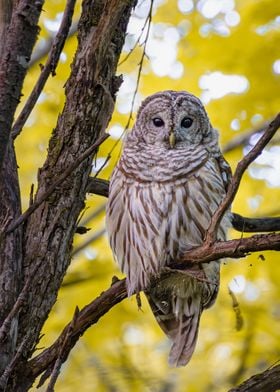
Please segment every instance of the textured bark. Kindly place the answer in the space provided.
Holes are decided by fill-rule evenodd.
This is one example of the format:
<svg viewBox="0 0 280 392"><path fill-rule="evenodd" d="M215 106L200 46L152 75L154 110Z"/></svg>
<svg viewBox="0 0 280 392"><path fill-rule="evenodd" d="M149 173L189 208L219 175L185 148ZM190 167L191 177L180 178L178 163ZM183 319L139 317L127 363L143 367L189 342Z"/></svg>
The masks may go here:
<svg viewBox="0 0 280 392"><path fill-rule="evenodd" d="M278 365L268 369L262 373L253 376L238 386L230 390L229 392L270 392L279 391L280 387L280 365Z"/></svg>
<svg viewBox="0 0 280 392"><path fill-rule="evenodd" d="M17 298L20 287L21 270L22 260L22 229L18 228L16 231L5 237L0 234L0 288L1 292L0 297L0 327L6 318ZM20 194L19 190L16 163L13 149L10 145L6 154L2 170L2 174L0 184L0 226L2 230L10 221L17 218L21 214ZM9 331L6 332L3 340L0 344L0 376L14 355L17 337L17 333L18 315L11 318Z"/></svg>
<svg viewBox="0 0 280 392"><path fill-rule="evenodd" d="M22 256L22 229L20 228L7 236L3 236L3 231L11 221L17 218L21 214L20 195L17 173L17 165L13 147L9 142L11 128L15 110L19 101L22 86L26 70L26 66L36 39L38 30L37 23L40 14L42 2L37 1L35 6L33 1L21 0L0 0L0 130L0 234L0 287L1 291L0 298L0 327L6 318L16 300L20 288ZM0 344L0 376L13 356L16 348L18 315L12 315L9 322L9 329L3 332ZM2 380L0 378L0 389Z"/></svg>
<svg viewBox="0 0 280 392"><path fill-rule="evenodd" d="M13 1L11 0L0 0L0 38L1 36L0 45L0 58L2 57L2 53L4 49L6 41L7 33L11 18L12 14L13 6Z"/></svg>
<svg viewBox="0 0 280 392"><path fill-rule="evenodd" d="M0 380L7 391L27 391L31 386L35 378L28 378L27 360L31 357L40 338L40 331L56 299L58 290L71 259L72 245L78 218L83 208L92 159L95 152L86 159L57 186L50 196L42 201L37 209L29 216L24 225L14 230L8 230L9 234L3 237L7 241L10 236L14 237L23 230L23 275L20 295L16 294L11 300L14 306L0 329L0 339L11 333L13 318L18 318L18 333L15 352ZM58 177L80 158L95 142L103 132L109 122L114 106L115 95L122 79L115 76L117 64L124 40L130 13L135 1L127 0L91 1L84 1L78 32L78 47L72 67L72 71L66 86L66 102L50 141L46 161L38 176L38 190L35 196L34 203L42 197ZM0 143L3 149L4 140ZM12 227L8 221L6 226ZM25 14L24 18L31 17Z"/></svg>
<svg viewBox="0 0 280 392"><path fill-rule="evenodd" d="M36 40L39 29L37 25L44 0L38 0L35 2L31 0L19 0L15 6L11 16L10 23L5 25L5 40L0 59L0 151L0 168L2 167L6 150L9 142L10 133L15 111L19 102L23 82L27 69L32 50Z"/></svg>

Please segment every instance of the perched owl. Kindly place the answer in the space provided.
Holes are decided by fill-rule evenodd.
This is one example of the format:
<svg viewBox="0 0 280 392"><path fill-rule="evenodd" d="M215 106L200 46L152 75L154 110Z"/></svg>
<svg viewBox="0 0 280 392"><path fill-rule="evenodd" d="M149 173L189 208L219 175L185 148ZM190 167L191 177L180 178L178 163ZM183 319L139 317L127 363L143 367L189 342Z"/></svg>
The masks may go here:
<svg viewBox="0 0 280 392"><path fill-rule="evenodd" d="M198 98L184 91L163 91L146 98L139 109L135 125L125 140L122 154L111 178L106 221L110 244L114 255L121 269L127 276L127 290L129 295L144 290L152 310L161 328L172 341L169 362L171 366L182 366L187 364L193 353L196 343L201 312L215 302L219 286L220 264L218 260L207 264L194 265L183 271L171 268L179 262L181 256L184 252L202 244L212 216L224 197L230 176L230 170L219 149L217 132L212 128L203 105ZM230 223L229 212L222 219L217 235L219 239L224 240Z"/></svg>

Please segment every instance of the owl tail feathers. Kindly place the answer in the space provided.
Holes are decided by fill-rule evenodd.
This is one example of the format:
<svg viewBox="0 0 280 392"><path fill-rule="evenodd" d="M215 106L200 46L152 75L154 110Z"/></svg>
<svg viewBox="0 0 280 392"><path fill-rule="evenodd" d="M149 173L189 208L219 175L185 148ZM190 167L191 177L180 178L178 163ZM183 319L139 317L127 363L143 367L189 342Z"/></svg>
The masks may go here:
<svg viewBox="0 0 280 392"><path fill-rule="evenodd" d="M200 310L192 315L189 316L183 315L179 321L178 326L175 337L173 338L170 336L172 342L172 346L169 355L168 362L171 367L179 367L187 365L191 358L194 352L196 345L198 333L200 317Z"/></svg>
<svg viewBox="0 0 280 392"><path fill-rule="evenodd" d="M148 292L150 293L145 292L154 315L160 327L169 338L171 340L172 344L169 356L169 366L176 367L185 366L190 360L193 354L196 344L198 333L201 311L201 303L199 298L187 298L167 296L165 298L156 296L154 293Z"/></svg>

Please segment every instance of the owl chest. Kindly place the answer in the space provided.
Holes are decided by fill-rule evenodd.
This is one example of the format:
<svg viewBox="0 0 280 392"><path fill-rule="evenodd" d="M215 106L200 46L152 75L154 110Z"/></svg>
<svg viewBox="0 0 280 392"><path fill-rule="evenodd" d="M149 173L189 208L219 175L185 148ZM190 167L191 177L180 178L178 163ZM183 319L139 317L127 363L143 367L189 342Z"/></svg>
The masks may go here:
<svg viewBox="0 0 280 392"><path fill-rule="evenodd" d="M202 243L205 233L209 225L212 213L217 207L219 201L212 197L206 183L206 186L199 175L193 175L187 178L163 183L158 182L148 183L137 181L123 175L121 170L116 175L115 181L119 184L114 196L120 201L116 204L116 208L123 217L122 221L122 225L119 229L123 236L127 237L128 243L135 245L135 238L137 238L137 243L145 251L146 257L161 260L163 264L167 264L170 260L178 258L179 254L189 249Z"/></svg>

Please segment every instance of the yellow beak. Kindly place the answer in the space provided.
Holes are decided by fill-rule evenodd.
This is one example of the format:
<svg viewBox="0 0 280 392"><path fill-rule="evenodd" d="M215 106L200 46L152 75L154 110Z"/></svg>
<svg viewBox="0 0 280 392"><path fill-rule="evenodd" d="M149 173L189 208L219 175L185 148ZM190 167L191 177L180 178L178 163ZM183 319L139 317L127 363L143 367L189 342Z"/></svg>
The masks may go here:
<svg viewBox="0 0 280 392"><path fill-rule="evenodd" d="M174 148L176 139L175 140L175 135L173 131L172 131L169 136L169 141L171 149L172 148Z"/></svg>

